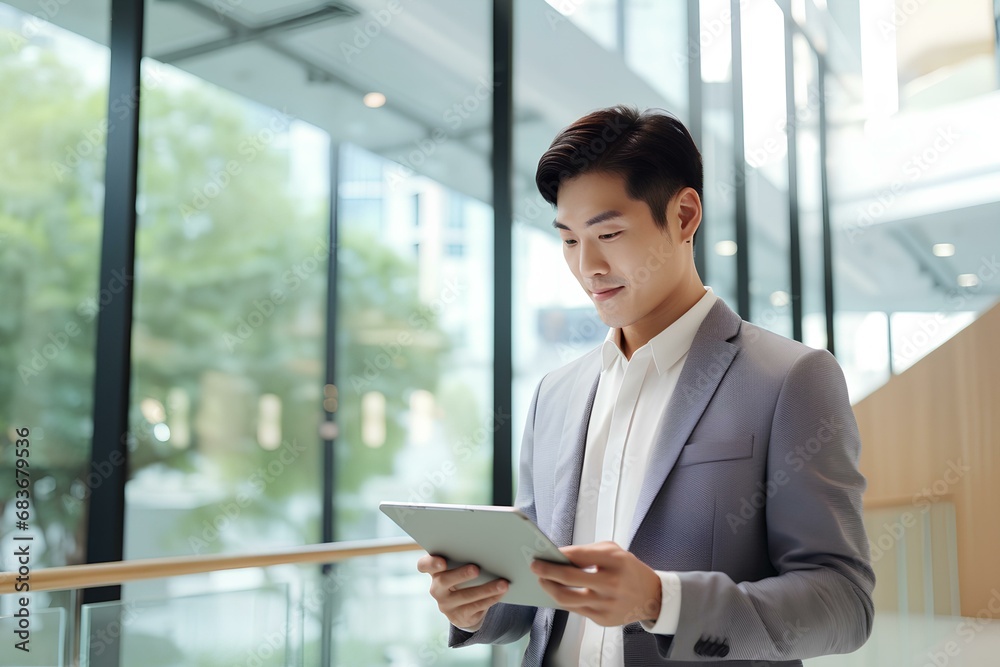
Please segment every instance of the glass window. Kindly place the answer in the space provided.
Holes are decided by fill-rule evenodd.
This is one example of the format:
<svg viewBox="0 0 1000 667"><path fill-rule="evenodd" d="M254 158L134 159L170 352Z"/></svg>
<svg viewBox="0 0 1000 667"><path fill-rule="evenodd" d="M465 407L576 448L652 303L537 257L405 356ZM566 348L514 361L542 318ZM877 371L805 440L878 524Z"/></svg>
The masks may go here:
<svg viewBox="0 0 1000 667"><path fill-rule="evenodd" d="M120 271L111 282L101 284L99 263L104 211L105 158L108 129L109 50L106 42L110 3L104 0L89 3L86 12L60 4L18 0L0 5L0 316L0 571L18 571L15 545L30 547L31 571L84 562L89 498L122 462L118 459L92 461L96 331L99 312L117 298L129 276ZM0 660L9 664L54 664L67 658L58 639L74 617L76 596L70 591L24 592L0 596L0 615L6 638ZM31 622L30 655L17 649L13 614L21 612L20 598L28 597Z"/></svg>
<svg viewBox="0 0 1000 667"><path fill-rule="evenodd" d="M785 130L787 116L785 102L784 15L774 2L756 3L741 3L741 18L745 169L750 252L750 318L754 323L788 337L793 336L789 253L788 145Z"/></svg>
<svg viewBox="0 0 1000 667"><path fill-rule="evenodd" d="M127 491L127 556L224 551L249 552L321 540L324 407L335 415L335 539L356 539L401 534L376 508L383 499L488 503L494 427L492 404L492 216L489 169L491 71L488 4L455 3L449 12L426 0L365 12L337 3L296 10L276 1L227 4L222 11L205 11L195 3L148 3L145 74L159 81L143 99L140 153L138 258L133 359L133 464ZM332 627L336 664L369 664L378 656L415 654L448 627L443 616L421 612L407 634L363 639L345 623ZM347 617L359 617L370 588L396 587L415 609L434 605L410 554L407 567L387 573L362 566L336 599ZM333 252L338 263L336 347L326 348L327 275ZM178 583L150 583L127 588L131 597L172 596ZM204 590L245 584L251 575L202 578ZM466 221L460 244L443 232L456 209ZM448 664L481 664L489 649L464 650ZM330 198L336 197L337 246L329 247ZM324 387L327 354L335 354L335 384ZM304 655L317 655L320 637L310 630ZM305 627L316 628L318 610L308 610Z"/></svg>
<svg viewBox="0 0 1000 667"><path fill-rule="evenodd" d="M126 554L128 558L258 550L266 533L269 548L319 540L320 457L317 442L324 334L323 310L328 259L328 136L317 128L181 69L193 66L197 59L167 64L146 58L142 75L152 81L141 108L136 285L132 355L131 472L127 487ZM167 48L159 32L168 26L150 19L152 50Z"/></svg>
<svg viewBox="0 0 1000 667"><path fill-rule="evenodd" d="M588 298L565 265L558 235L553 228L554 211L537 191L534 180L538 160L560 129L592 110L617 104L630 104L642 109L656 107L671 111L685 121L687 97L685 92L687 75L687 26L685 9L659 7L660 3L638 1L625 3L624 41L627 59L609 57L606 49L615 49L617 20L615 2L564 3L553 0L517 0L515 7L515 62L520 63L547 62L546 68L522 66L515 69L513 292L514 402L515 463L525 416L534 389L544 374L567 363L599 343L608 332ZM588 22L600 14L605 20L599 24ZM659 45L649 44L654 33Z"/></svg>
<svg viewBox="0 0 1000 667"><path fill-rule="evenodd" d="M511 417L493 411L493 220L490 151L492 128L491 12L489 3L418 0L401 4L398 14L383 14L381 24L370 11L351 19L320 24L289 41L289 47L321 64L335 76L311 110L337 144L338 248L338 325L336 349L339 436L335 443L335 538L343 540L402 535L400 529L377 509L380 500L490 504L494 436L498 423ZM427 593L427 575L415 572L416 553L351 563L343 598L344 620L334 628L335 664L424 664L430 652L441 665L483 665L494 650L484 646L448 652L442 645L447 623ZM364 633L360 627L370 618L382 618L400 630L389 637ZM364 107L361 95L375 90L385 98L381 108ZM358 196L380 202L362 217L351 203ZM374 35L367 41L359 29Z"/></svg>
<svg viewBox="0 0 1000 667"><path fill-rule="evenodd" d="M488 271L492 250L492 208L439 182L416 174L393 184L400 165L357 145L343 144L340 150L340 201L349 202L349 191L382 189L384 216L375 222L350 216L351 206L344 206L339 223L339 321L344 323L338 337L339 437L337 443L337 537L342 540L398 534L398 528L376 509L381 500L489 504L492 454L492 276ZM417 245L391 213L412 197L411 190L418 190L424 207ZM466 244L448 243L445 239L448 215L458 205L468 221Z"/></svg>
<svg viewBox="0 0 1000 667"><path fill-rule="evenodd" d="M793 36L795 112L794 122L797 152L797 188L801 257L803 321L803 342L815 348L825 348L827 344L824 286L824 269L822 223L822 209L819 107L821 102L818 78L818 64L816 54L801 33L795 32Z"/></svg>
<svg viewBox="0 0 1000 667"><path fill-rule="evenodd" d="M670 110L685 120L689 119L688 84L688 70L693 54L687 32L687 2L663 2L659 0L618 0L624 4L625 30L625 56L628 66L645 80L670 103Z"/></svg>
<svg viewBox="0 0 1000 667"><path fill-rule="evenodd" d="M997 160L1000 132L990 120L998 114L995 94L981 95L956 102L942 92L937 106L917 109L902 102L899 109L867 113L855 91L861 88L854 75L838 73L826 78L829 129L828 156L836 295L837 352L845 369L855 401L931 352L966 323L997 302L992 256L997 246ZM914 13L895 13L885 25L902 39L903 30L921 25L928 17L938 16L941 26L947 21L966 21L966 10L946 19L934 3ZM864 87L883 85L886 66L895 80L897 64L891 61L874 70L863 70ZM865 43L873 67L884 37L869 34ZM862 348L879 350L880 366L876 369Z"/></svg>
<svg viewBox="0 0 1000 667"><path fill-rule="evenodd" d="M553 27L564 22L571 23L586 34L588 38L609 51L613 51L621 48L618 37L618 4L624 0L544 0L552 7L546 11L546 21Z"/></svg>
<svg viewBox="0 0 1000 667"><path fill-rule="evenodd" d="M99 262L104 206L105 151L108 132L109 51L105 43L110 3L92 2L86 22L74 8L25 2L0 3L0 240L0 532L6 541L15 534L32 536L32 569L82 562L86 544L87 499L119 463L91 460L94 360L97 316L119 293L131 276L120 273L112 284L99 285ZM15 525L15 468L18 457L27 462L30 482L27 529ZM26 430L29 443L27 457L18 456L16 444ZM5 546L0 569L15 570L10 552Z"/></svg>
<svg viewBox="0 0 1000 667"><path fill-rule="evenodd" d="M866 164L852 149L863 142L863 114L862 101L851 94L850 80L830 72L825 78L825 88L828 124L828 169L833 237L835 311L834 318L835 351L845 374L852 402L857 402L886 382L890 376L889 322L886 316L885 301L877 295L891 287L895 282L879 284L856 259L859 246L870 242L869 228L861 226L867 215L863 206L846 206L840 203L854 199L851 174L855 169L866 170ZM864 254L876 253L875 248L869 248ZM901 258L894 256L888 261L899 262Z"/></svg>
<svg viewBox="0 0 1000 667"><path fill-rule="evenodd" d="M743 178L734 168L734 106L733 95L730 3L726 0L712 0L699 3L701 32L699 38L701 53L701 69L703 100L703 134L701 147L704 172L703 222L698 233L697 243L705 245L705 264L706 274L703 279L733 310L737 310L737 252L746 250L737 247L735 219L736 202L735 195L739 180Z"/></svg>

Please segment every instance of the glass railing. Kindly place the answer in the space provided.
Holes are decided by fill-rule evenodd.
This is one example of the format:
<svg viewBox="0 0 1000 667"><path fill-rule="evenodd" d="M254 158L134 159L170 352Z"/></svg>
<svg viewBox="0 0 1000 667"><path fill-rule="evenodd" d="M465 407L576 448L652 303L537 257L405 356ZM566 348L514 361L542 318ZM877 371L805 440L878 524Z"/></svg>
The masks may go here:
<svg viewBox="0 0 1000 667"><path fill-rule="evenodd" d="M418 546L407 540L395 539L325 545L251 556L201 556L58 568L31 572L31 592L23 594L14 591L16 573L0 573L0 592L6 593L0 613L0 665L31 667L278 667L316 665L437 665L455 667L518 664L523 642L506 647L475 646L453 651L447 647L447 623L428 593L428 577L415 570ZM82 587L122 583L121 601L82 604ZM16 646L18 626L23 626L24 645Z"/></svg>
<svg viewBox="0 0 1000 667"><path fill-rule="evenodd" d="M253 664L263 667L279 667L296 664L301 647L301 636L294 632L297 624L293 616L294 603L288 583L274 583L251 589L220 591L174 598L88 604L81 608L81 634L80 665L84 667L117 667L121 665L144 665L148 667L175 665L193 665L212 667Z"/></svg>
<svg viewBox="0 0 1000 667"><path fill-rule="evenodd" d="M15 573L0 573L5 608L0 610L0 665L7 667L294 667L341 665L477 667L519 664L526 640L503 646L476 646L455 650L447 648L447 625L427 591L427 578L415 570L416 545L403 539L317 546L251 557L204 556L49 569L31 573L33 590L27 594L27 616L12 608ZM959 616L954 507L949 498L940 498L924 512L908 503L884 503L866 509L865 517L878 584L875 591L876 617L872 637L857 653L805 660L807 667L980 666L994 665L1000 646L1000 592L996 592L979 614ZM83 586L123 583L121 601L81 604ZM17 648L19 626L27 645Z"/></svg>
<svg viewBox="0 0 1000 667"><path fill-rule="evenodd" d="M899 614L888 612L876 612L871 638L860 650L848 655L827 656L804 661L807 667L884 667L888 665L895 667L994 667L997 663L997 657L1000 653L1000 621L989 618L983 618L939 615ZM1000 611L1000 597L996 606Z"/></svg>
<svg viewBox="0 0 1000 667"><path fill-rule="evenodd" d="M950 497L940 496L932 503L914 503L911 498L865 507L865 522L871 549L871 560L877 582L874 597L876 615L871 637L860 650L845 656L828 656L805 661L807 667L881 667L886 664L907 667L985 667L995 665L1000 654L1000 619L1000 592L994 589L983 608L972 615L962 616L959 596L955 507Z"/></svg>
<svg viewBox="0 0 1000 667"><path fill-rule="evenodd" d="M66 608L58 607L35 609L34 601L39 597L31 594L32 603L26 607L26 613L0 616L0 637L4 637L0 644L0 665L14 667L59 667L74 664L68 661L69 655L68 650L72 637L70 620L72 616Z"/></svg>

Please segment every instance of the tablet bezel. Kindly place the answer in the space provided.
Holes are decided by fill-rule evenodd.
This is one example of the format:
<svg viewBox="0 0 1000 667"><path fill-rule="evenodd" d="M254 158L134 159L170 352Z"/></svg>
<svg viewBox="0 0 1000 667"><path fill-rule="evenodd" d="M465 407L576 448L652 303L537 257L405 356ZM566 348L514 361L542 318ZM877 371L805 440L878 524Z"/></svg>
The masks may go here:
<svg viewBox="0 0 1000 667"><path fill-rule="evenodd" d="M509 588L500 602L539 607L561 608L539 584L537 575L530 571L530 561L537 559L569 565L573 565L551 540L518 508L503 506L463 505L382 501L378 508L429 553L444 557L450 570L470 562L475 564L482 570L477 578L459 587L464 588L503 578L509 582Z"/></svg>

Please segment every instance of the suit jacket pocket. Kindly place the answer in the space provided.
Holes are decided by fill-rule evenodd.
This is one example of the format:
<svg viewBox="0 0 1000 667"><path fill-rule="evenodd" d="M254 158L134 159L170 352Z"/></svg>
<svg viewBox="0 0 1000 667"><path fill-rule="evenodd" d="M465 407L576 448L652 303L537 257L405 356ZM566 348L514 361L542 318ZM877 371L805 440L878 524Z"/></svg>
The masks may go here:
<svg viewBox="0 0 1000 667"><path fill-rule="evenodd" d="M740 459L750 457L753 452L754 437L752 435L737 441L697 441L687 443L682 449L675 466L682 466L708 462Z"/></svg>

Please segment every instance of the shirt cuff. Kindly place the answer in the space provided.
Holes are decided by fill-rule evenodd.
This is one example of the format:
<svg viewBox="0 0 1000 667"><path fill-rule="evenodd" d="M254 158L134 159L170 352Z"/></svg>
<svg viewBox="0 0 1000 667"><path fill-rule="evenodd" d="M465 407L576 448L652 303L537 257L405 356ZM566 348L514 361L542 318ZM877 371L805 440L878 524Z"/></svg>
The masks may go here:
<svg viewBox="0 0 1000 667"><path fill-rule="evenodd" d="M476 626L471 628L467 628L456 626L457 627L465 632L471 633L475 633L482 627L484 618Z"/></svg>
<svg viewBox="0 0 1000 667"><path fill-rule="evenodd" d="M644 630L654 634L675 635L678 627L681 602L681 583L679 577L675 572L661 571L655 571L660 578L662 594L660 613L655 623L647 620L640 621Z"/></svg>

